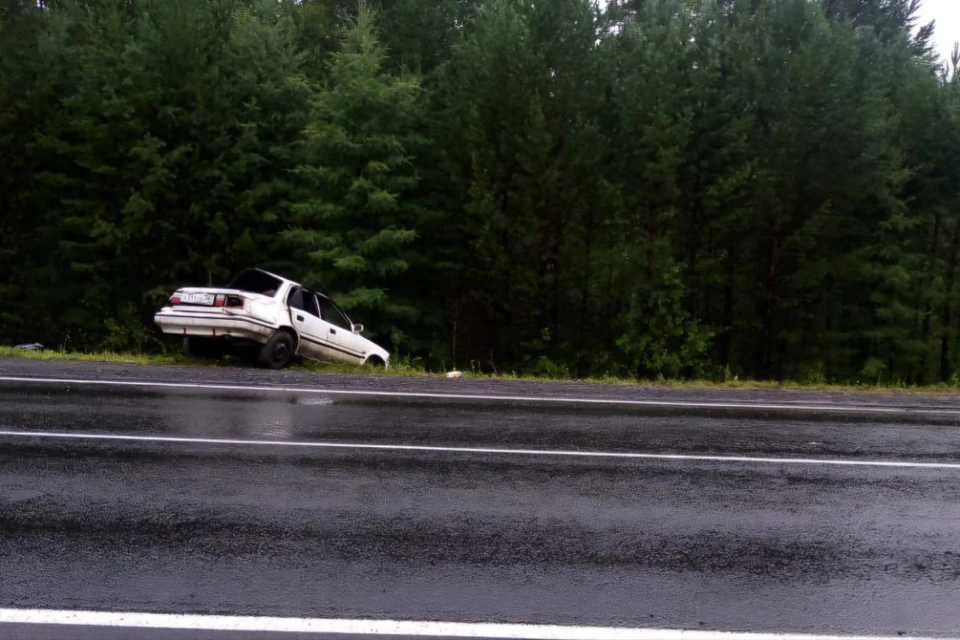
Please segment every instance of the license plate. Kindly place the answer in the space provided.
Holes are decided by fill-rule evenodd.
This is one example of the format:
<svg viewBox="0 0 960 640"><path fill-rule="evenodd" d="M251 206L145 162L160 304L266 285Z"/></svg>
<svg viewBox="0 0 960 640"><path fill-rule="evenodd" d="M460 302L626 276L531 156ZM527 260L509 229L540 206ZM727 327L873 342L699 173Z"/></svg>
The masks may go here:
<svg viewBox="0 0 960 640"><path fill-rule="evenodd" d="M214 304L214 297L212 294L200 293L186 293L180 295L181 302L187 304L210 305Z"/></svg>

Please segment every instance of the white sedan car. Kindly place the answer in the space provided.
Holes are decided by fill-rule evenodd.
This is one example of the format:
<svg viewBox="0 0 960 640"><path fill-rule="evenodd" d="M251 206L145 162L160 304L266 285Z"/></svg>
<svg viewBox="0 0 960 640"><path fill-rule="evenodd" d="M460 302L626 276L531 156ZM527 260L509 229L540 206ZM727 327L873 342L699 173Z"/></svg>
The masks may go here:
<svg viewBox="0 0 960 640"><path fill-rule="evenodd" d="M260 269L251 269L243 272L224 288L182 288L177 290L162 309L155 314L154 320L164 333L184 337L191 353L210 352L212 347L255 345L259 351L259 362L268 367L282 369L296 355L323 361L343 361L358 364L388 365L389 352L360 335L363 325L353 323L330 297L303 288L300 284Z"/></svg>

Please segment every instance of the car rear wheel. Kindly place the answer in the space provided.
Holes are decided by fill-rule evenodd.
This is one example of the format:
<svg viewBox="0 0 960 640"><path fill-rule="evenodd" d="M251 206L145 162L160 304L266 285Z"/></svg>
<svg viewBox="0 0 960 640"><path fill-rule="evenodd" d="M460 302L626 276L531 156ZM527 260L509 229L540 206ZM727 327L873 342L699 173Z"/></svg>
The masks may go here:
<svg viewBox="0 0 960 640"><path fill-rule="evenodd" d="M260 351L259 358L259 362L264 366L273 369L281 369L288 365L295 354L295 344L293 336L289 333L285 331L278 331L272 335L270 339L264 344Z"/></svg>

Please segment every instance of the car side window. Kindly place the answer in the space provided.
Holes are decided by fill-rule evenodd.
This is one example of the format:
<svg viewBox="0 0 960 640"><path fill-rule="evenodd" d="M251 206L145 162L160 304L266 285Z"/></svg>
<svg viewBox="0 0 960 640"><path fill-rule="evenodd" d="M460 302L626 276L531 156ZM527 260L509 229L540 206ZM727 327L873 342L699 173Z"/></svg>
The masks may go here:
<svg viewBox="0 0 960 640"><path fill-rule="evenodd" d="M321 317L320 311L318 305L317 297L312 292L305 292L304 299L304 310L317 318Z"/></svg>
<svg viewBox="0 0 960 640"><path fill-rule="evenodd" d="M297 287L292 290L287 299L287 303L290 308L301 310L305 310L304 303L304 294L301 288Z"/></svg>
<svg viewBox="0 0 960 640"><path fill-rule="evenodd" d="M321 312L321 318L330 323L341 328L347 329L351 329L351 323L332 301L324 296L318 294L316 297L319 303Z"/></svg>

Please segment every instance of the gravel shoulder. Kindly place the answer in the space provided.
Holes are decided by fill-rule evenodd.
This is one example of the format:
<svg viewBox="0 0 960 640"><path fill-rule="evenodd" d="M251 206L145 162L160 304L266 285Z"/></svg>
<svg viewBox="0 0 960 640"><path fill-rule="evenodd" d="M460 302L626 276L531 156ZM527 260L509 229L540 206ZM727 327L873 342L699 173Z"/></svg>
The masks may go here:
<svg viewBox="0 0 960 640"><path fill-rule="evenodd" d="M960 410L960 395L917 392L834 391L783 389L702 388L695 387L683 388L649 385L609 385L579 382L545 382L503 379L447 379L441 376L382 376L359 374L354 375L300 371L270 371L253 368L199 367L167 365L146 365L9 358L0 358L0 377L25 377L82 380L111 380L197 384L249 385L253 386L421 393L462 394L485 396L506 396L671 402L805 404L932 409L939 408Z"/></svg>

